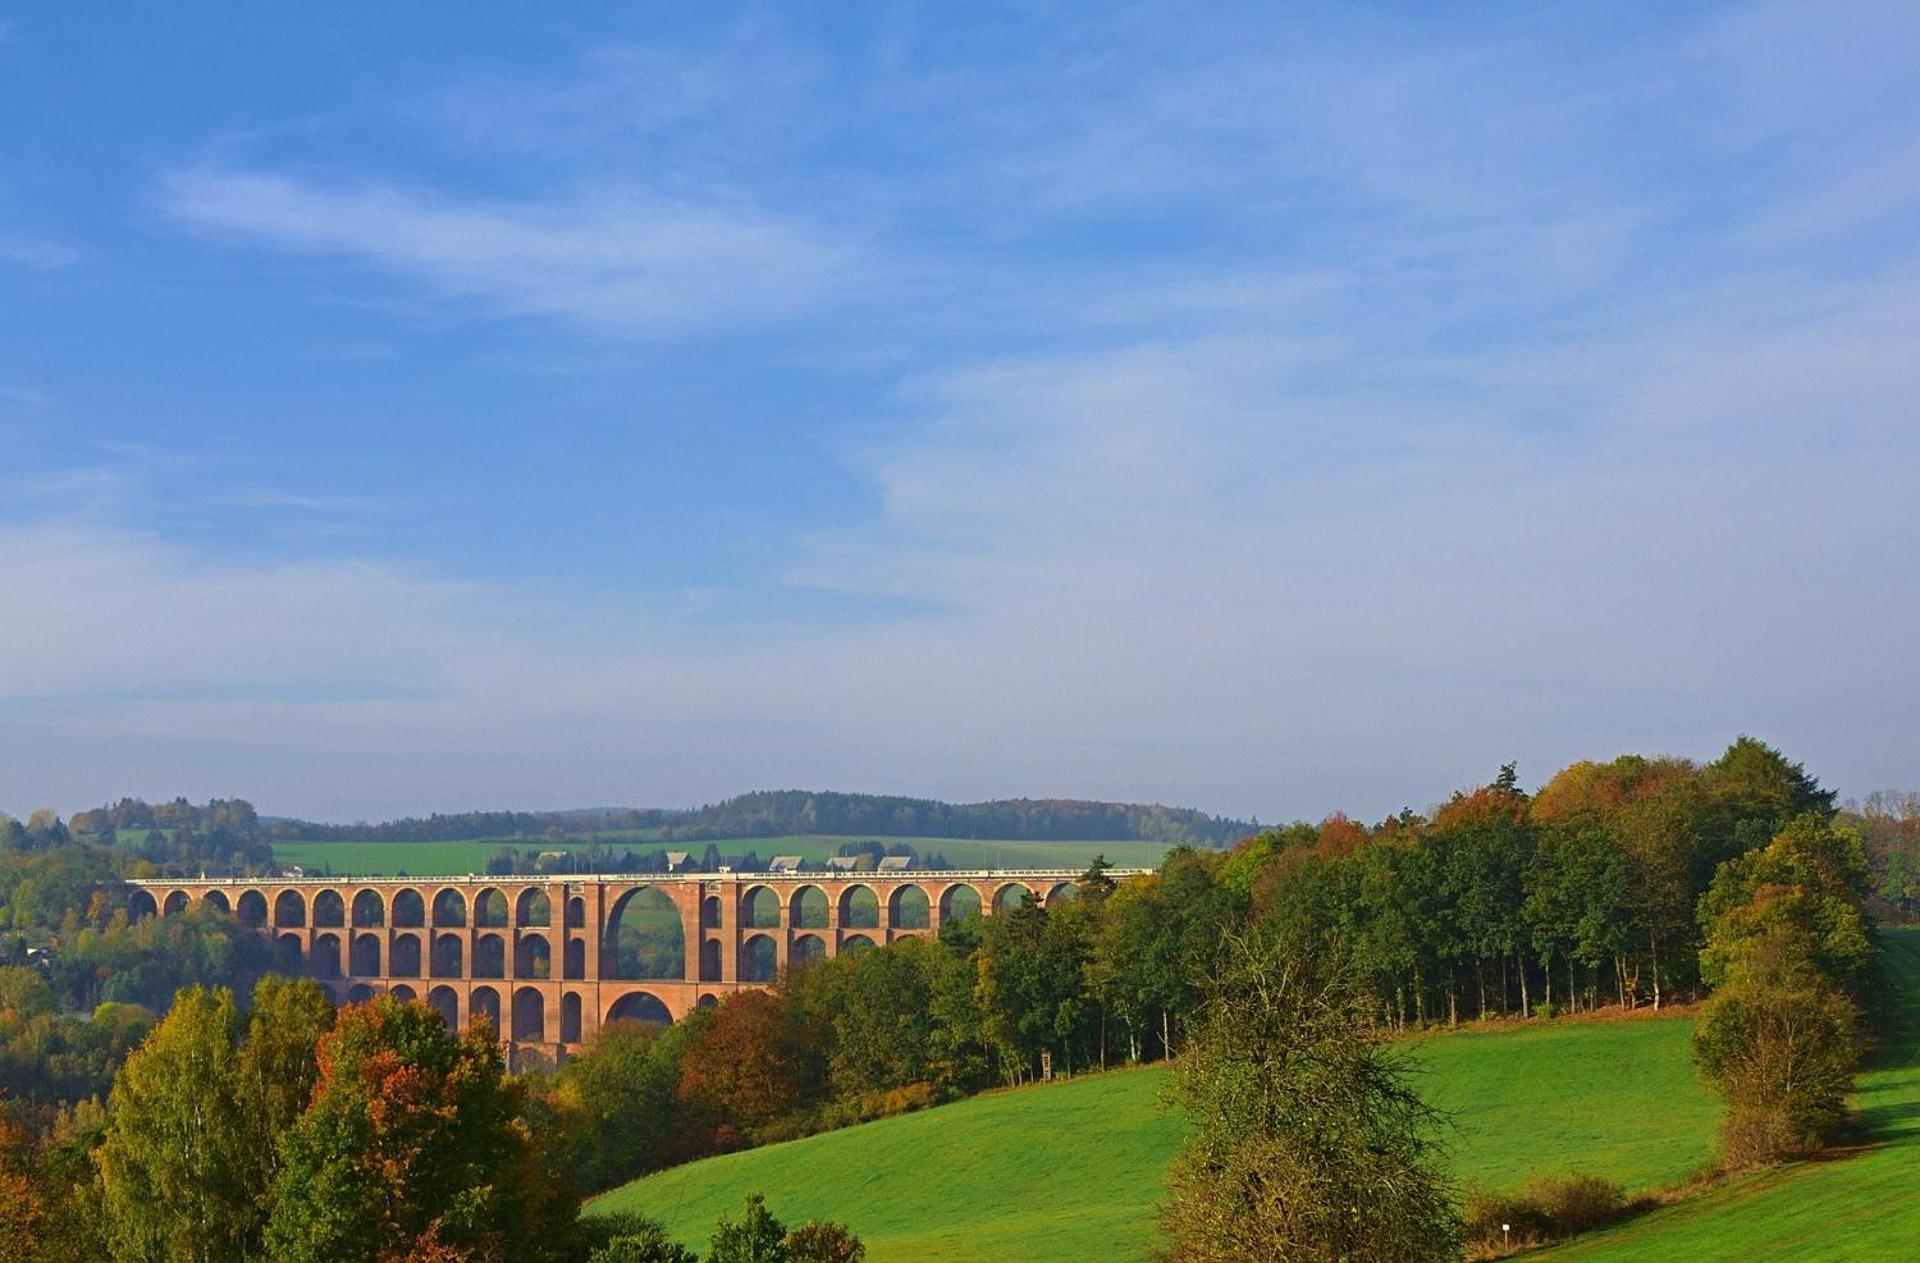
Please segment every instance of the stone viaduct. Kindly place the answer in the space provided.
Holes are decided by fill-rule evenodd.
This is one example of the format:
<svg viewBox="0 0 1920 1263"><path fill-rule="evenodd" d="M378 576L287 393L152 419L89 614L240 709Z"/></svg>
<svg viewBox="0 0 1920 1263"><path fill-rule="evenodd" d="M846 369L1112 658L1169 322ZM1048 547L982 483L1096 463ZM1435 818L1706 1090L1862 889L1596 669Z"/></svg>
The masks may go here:
<svg viewBox="0 0 1920 1263"><path fill-rule="evenodd" d="M623 1020L672 1022L734 990L770 985L787 966L937 932L943 921L1074 897L1075 869L825 874L708 873L673 875L373 878L152 879L128 882L131 917L174 915L203 900L274 939L284 969L319 979L338 1003L360 1002L382 992L428 1002L457 1030L481 1015L491 1020L514 1060L559 1059L576 1050L605 1023Z"/></svg>

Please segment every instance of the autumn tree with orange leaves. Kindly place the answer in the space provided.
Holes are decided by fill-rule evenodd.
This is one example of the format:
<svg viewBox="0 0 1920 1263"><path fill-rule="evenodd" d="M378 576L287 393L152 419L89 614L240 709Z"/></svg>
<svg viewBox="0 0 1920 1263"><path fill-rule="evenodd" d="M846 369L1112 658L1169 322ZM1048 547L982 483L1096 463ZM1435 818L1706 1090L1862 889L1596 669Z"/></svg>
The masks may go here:
<svg viewBox="0 0 1920 1263"><path fill-rule="evenodd" d="M342 1259L443 1260L539 1259L564 1257L576 1211L572 1190L556 1172L544 1169L520 1113L522 1087L506 1079L492 1032L476 1028L456 1038L431 1008L384 998L345 1011L319 1047L320 1078L310 1106L288 1135L266 1236L268 1254L275 1259L316 1263Z"/></svg>

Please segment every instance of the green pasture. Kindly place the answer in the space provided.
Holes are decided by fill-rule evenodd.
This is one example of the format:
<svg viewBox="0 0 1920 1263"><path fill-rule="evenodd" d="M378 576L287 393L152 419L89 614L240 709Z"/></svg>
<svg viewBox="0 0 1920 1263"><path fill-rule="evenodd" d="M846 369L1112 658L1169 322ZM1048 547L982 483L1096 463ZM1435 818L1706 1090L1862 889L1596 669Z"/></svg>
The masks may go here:
<svg viewBox="0 0 1920 1263"><path fill-rule="evenodd" d="M1150 1067L984 1096L941 1108L661 1172L598 1199L593 1209L634 1209L659 1218L687 1243L702 1244L714 1220L757 1190L783 1218L829 1217L849 1222L869 1245L871 1262L1018 1257L1029 1263L1099 1258L1144 1259L1166 1165L1177 1147L1182 1125L1158 1103L1163 1072ZM1609 1023L1572 1021L1431 1037L1403 1046L1418 1068L1420 1090L1453 1116L1448 1137L1457 1178L1505 1185L1536 1171L1594 1170L1643 1189L1681 1178L1706 1160L1717 1107L1691 1070L1685 1020L1650 1018Z"/></svg>
<svg viewBox="0 0 1920 1263"><path fill-rule="evenodd" d="M279 863L298 865L312 873L367 876L415 875L461 875L481 872L503 845L534 853L545 850L582 850L598 845L646 851L662 846L702 853L707 842L661 843L655 838L624 834L596 834L589 840L552 844L540 839L486 839L439 842L278 842L272 848ZM1082 868L1102 853L1119 867L1156 867L1169 848L1166 844L1137 842L1027 842L930 838L899 839L879 838L880 842L907 841L922 855L942 854L955 868ZM837 854L843 843L868 840L869 835L809 835L716 840L715 845L724 853L756 852L763 860L774 855L799 855L816 863Z"/></svg>
<svg viewBox="0 0 1920 1263"><path fill-rule="evenodd" d="M1739 1180L1551 1252L1551 1258L1596 1263L1628 1263L1635 1260L1738 1260L1744 1263L1920 1259L1920 929L1887 932L1888 962L1900 1001L1887 1043L1860 1081L1857 1105L1859 1128L1855 1143L1835 1156L1794 1164Z"/></svg>

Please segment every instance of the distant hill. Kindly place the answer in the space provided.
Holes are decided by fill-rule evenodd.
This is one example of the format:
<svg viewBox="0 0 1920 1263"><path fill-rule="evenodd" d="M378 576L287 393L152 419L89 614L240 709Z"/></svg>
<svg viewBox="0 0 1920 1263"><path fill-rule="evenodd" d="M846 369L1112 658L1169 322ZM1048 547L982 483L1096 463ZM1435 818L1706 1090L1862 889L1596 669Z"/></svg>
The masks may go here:
<svg viewBox="0 0 1920 1263"><path fill-rule="evenodd" d="M1224 847L1257 830L1254 823L1214 816L1189 808L1062 799L1015 799L965 804L896 796L788 790L752 792L694 809L598 808L548 812L479 812L444 814L372 824L335 825L284 819L263 820L263 833L273 841L439 841L613 832L660 832L673 841L828 834L900 838L928 837L1018 841L1142 841Z"/></svg>

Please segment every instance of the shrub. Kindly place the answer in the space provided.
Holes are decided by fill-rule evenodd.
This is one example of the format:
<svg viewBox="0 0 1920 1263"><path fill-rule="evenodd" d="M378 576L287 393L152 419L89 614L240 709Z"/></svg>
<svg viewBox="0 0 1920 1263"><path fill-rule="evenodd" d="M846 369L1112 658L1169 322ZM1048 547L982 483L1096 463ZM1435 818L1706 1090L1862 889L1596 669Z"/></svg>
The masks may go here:
<svg viewBox="0 0 1920 1263"><path fill-rule="evenodd" d="M1519 1190L1503 1192L1477 1188L1468 1195L1463 1214L1467 1237L1483 1256L1500 1252L1503 1246L1525 1247L1569 1237L1613 1222L1627 1210L1626 1194L1619 1184L1601 1177L1576 1173L1557 1177L1533 1176Z"/></svg>

